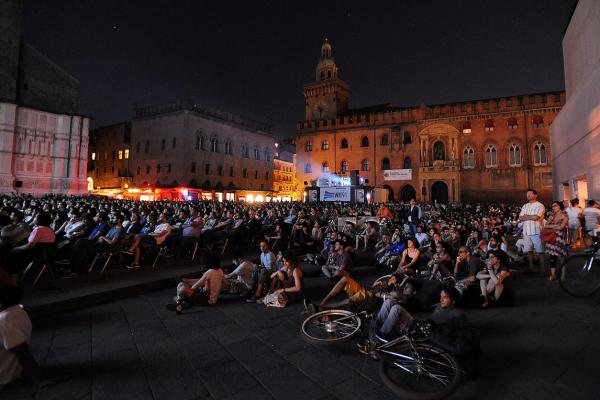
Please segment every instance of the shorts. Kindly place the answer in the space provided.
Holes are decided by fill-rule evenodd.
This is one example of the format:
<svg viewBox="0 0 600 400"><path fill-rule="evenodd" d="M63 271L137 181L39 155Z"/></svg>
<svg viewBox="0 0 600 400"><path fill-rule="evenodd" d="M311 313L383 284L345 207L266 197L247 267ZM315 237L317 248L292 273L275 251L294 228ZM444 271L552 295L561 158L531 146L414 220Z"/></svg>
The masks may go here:
<svg viewBox="0 0 600 400"><path fill-rule="evenodd" d="M523 251L524 253L531 252L533 248L538 253L543 253L544 251L541 239L539 234L535 235L524 235L523 238L524 241L523 246Z"/></svg>

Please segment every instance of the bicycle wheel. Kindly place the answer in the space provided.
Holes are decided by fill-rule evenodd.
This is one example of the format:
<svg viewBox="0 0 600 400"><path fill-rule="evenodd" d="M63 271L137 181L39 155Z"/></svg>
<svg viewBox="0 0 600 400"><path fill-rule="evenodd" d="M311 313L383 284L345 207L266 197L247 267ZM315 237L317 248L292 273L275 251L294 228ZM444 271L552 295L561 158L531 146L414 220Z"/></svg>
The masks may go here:
<svg viewBox="0 0 600 400"><path fill-rule="evenodd" d="M575 297L588 297L597 292L600 288L600 262L594 258L593 254L579 254L568 257L562 265L558 273L559 283L565 292Z"/></svg>
<svg viewBox="0 0 600 400"><path fill-rule="evenodd" d="M326 310L314 314L308 317L303 323L301 329L302 336L307 342L317 345L329 345L346 342L355 334L359 331L362 322L358 315L352 312L344 310Z"/></svg>
<svg viewBox="0 0 600 400"><path fill-rule="evenodd" d="M428 345L420 344L415 344L416 355L406 342L403 344L379 353L383 355L379 368L379 374L385 385L401 398L409 400L436 400L445 398L455 391L460 384L462 374L458 364L454 357L444 351Z"/></svg>

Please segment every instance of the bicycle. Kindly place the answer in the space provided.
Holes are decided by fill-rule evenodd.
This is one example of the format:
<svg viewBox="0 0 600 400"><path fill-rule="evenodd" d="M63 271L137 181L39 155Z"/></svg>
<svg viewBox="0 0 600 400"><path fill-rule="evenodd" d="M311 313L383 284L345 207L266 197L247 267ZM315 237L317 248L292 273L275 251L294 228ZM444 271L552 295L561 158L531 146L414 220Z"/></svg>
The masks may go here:
<svg viewBox="0 0 600 400"><path fill-rule="evenodd" d="M575 297L590 297L600 290L600 239L597 237L592 237L592 246L583 253L569 256L561 265L558 280L561 287L568 294Z"/></svg>
<svg viewBox="0 0 600 400"><path fill-rule="evenodd" d="M431 331L431 324L425 321L414 321L410 329L405 329L399 337L388 341L376 335L375 345L369 349L369 353L373 359L380 361L379 368L379 375L386 386L401 398L411 400L436 400L445 398L454 392L461 383L463 372L460 368L457 360L449 353L427 343L427 339ZM359 313L343 310L328 310L316 313L306 318L302 325L301 331L303 338L311 344L320 345L332 345L346 342L359 332L363 324L362 320L370 317L366 312Z"/></svg>

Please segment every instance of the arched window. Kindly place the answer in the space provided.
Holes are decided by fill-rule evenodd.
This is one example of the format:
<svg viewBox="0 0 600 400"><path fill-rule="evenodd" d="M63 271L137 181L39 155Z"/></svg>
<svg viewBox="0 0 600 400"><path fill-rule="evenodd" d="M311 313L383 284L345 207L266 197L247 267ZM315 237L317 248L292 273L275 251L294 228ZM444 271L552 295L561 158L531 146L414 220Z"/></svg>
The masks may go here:
<svg viewBox="0 0 600 400"><path fill-rule="evenodd" d="M546 148L545 144L540 141L538 141L534 146L534 165L546 165L547 163L547 155Z"/></svg>
<svg viewBox="0 0 600 400"><path fill-rule="evenodd" d="M311 152L312 150L312 143L311 141L307 141L305 145L305 152Z"/></svg>
<svg viewBox="0 0 600 400"><path fill-rule="evenodd" d="M322 143L322 150L328 150L329 148L329 142L326 140L325 139Z"/></svg>
<svg viewBox="0 0 600 400"><path fill-rule="evenodd" d="M348 140L344 138L344 139L341 140L340 148L346 149L347 147L348 149Z"/></svg>
<svg viewBox="0 0 600 400"><path fill-rule="evenodd" d="M306 163L304 169L304 173L312 173L312 167L310 163Z"/></svg>
<svg viewBox="0 0 600 400"><path fill-rule="evenodd" d="M270 151L267 147L264 152L265 156L264 157L265 161L270 162L271 160L271 156Z"/></svg>
<svg viewBox="0 0 600 400"><path fill-rule="evenodd" d="M219 143L217 138L212 138L211 141L211 152L215 152L215 153L219 152Z"/></svg>
<svg viewBox="0 0 600 400"><path fill-rule="evenodd" d="M521 151L520 146L515 144L511 144L509 148L509 166L515 167L516 166L520 166L521 164Z"/></svg>
<svg viewBox="0 0 600 400"><path fill-rule="evenodd" d="M434 160L444 160L445 158L445 154L444 143L440 141L436 141L433 147L433 152Z"/></svg>
<svg viewBox="0 0 600 400"><path fill-rule="evenodd" d="M323 80L325 75L324 76L324 71L321 71L320 74L320 79Z"/></svg>
<svg viewBox="0 0 600 400"><path fill-rule="evenodd" d="M227 140L225 143L225 154L230 155L232 154L232 145L231 141Z"/></svg>
<svg viewBox="0 0 600 400"><path fill-rule="evenodd" d="M141 171L141 167L139 166L137 166L137 175L140 175Z"/></svg>
<svg viewBox="0 0 600 400"><path fill-rule="evenodd" d="M249 148L248 144L244 143L242 146L242 157L245 158L249 158Z"/></svg>
<svg viewBox="0 0 600 400"><path fill-rule="evenodd" d="M498 167L497 166L497 151L494 145L488 145L485 152L485 164L486 168Z"/></svg>
<svg viewBox="0 0 600 400"><path fill-rule="evenodd" d="M254 150L254 156L255 160L260 160L260 151L258 147L255 147Z"/></svg>
<svg viewBox="0 0 600 400"><path fill-rule="evenodd" d="M405 157L403 163L403 168L406 169L412 169L412 162L410 157Z"/></svg>
<svg viewBox="0 0 600 400"><path fill-rule="evenodd" d="M150 142L148 139L145 143L145 149L144 147L145 153L149 153L150 147Z"/></svg>
<svg viewBox="0 0 600 400"><path fill-rule="evenodd" d="M386 134L385 134L381 136L381 142L380 142L382 146L386 146L389 145L389 136Z"/></svg>
<svg viewBox="0 0 600 400"><path fill-rule="evenodd" d="M475 166L475 162L474 149L469 146L467 146L464 151L463 154L463 167L466 168L474 168Z"/></svg>
<svg viewBox="0 0 600 400"><path fill-rule="evenodd" d="M361 147L369 147L369 140L367 136L364 136L361 140Z"/></svg>
<svg viewBox="0 0 600 400"><path fill-rule="evenodd" d="M344 159L341 163L340 172L343 174L347 173L348 169L348 162L345 160Z"/></svg>
<svg viewBox="0 0 600 400"><path fill-rule="evenodd" d="M329 172L329 166L328 162L323 162L322 165L322 172L327 173Z"/></svg>
<svg viewBox="0 0 600 400"><path fill-rule="evenodd" d="M389 170L390 168L390 160L388 158L384 158L381 163L381 169L384 170Z"/></svg>
<svg viewBox="0 0 600 400"><path fill-rule="evenodd" d="M368 171L369 169L369 161L367 159L363 159L361 162L361 170L364 171Z"/></svg>

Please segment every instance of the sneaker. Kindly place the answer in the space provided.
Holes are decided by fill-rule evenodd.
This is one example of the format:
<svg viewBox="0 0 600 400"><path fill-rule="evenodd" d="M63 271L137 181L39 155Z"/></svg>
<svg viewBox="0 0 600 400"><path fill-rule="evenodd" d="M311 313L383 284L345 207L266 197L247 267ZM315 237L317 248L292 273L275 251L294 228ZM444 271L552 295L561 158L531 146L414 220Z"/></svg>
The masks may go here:
<svg viewBox="0 0 600 400"><path fill-rule="evenodd" d="M135 253L131 252L133 251L125 250L120 251L124 254L128 255L132 255Z"/></svg>
<svg viewBox="0 0 600 400"><path fill-rule="evenodd" d="M252 296L246 299L247 304L248 303L256 303L258 299L256 296Z"/></svg>
<svg viewBox="0 0 600 400"><path fill-rule="evenodd" d="M316 306L312 303L308 305L306 311L308 316L312 315L318 312L317 306Z"/></svg>
<svg viewBox="0 0 600 400"><path fill-rule="evenodd" d="M141 267L141 265L139 264L134 264L136 263L129 265L126 266L126 269L137 269Z"/></svg>

